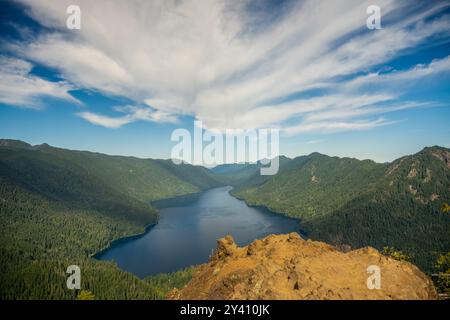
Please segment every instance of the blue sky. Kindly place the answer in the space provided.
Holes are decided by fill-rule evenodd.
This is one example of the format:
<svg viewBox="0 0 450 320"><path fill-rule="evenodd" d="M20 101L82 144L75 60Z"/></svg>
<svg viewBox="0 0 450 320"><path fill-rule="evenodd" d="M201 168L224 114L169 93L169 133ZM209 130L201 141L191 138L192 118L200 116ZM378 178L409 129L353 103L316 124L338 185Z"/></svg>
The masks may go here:
<svg viewBox="0 0 450 320"><path fill-rule="evenodd" d="M24 140L32 144L48 143L60 147L142 157L169 158L174 143L169 138L175 128L193 129L193 120L201 120L206 128L217 130L244 128L279 128L281 133L280 153L293 157L317 151L325 154L388 161L432 145L450 146L450 1L376 1L381 9L382 30L368 30L366 8L374 1L244 1L238 2L218 0L176 1L75 1L21 0L0 2L0 137ZM82 30L69 30L66 26L66 7L76 3L81 9Z"/></svg>

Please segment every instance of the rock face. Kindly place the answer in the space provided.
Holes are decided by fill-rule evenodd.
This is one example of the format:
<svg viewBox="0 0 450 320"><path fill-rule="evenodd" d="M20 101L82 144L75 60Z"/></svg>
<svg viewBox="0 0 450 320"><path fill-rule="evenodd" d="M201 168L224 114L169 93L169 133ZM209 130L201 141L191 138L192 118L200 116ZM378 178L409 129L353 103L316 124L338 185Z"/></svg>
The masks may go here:
<svg viewBox="0 0 450 320"><path fill-rule="evenodd" d="M257 240L246 247L238 247L231 236L218 240L218 246L209 262L198 267L192 279L183 289L171 291L168 299L338 299L436 299L437 295L431 280L411 263L398 261L382 255L375 249L368 247L344 253L327 244L303 239L296 232L286 235L271 235L261 240ZM367 268L372 265L380 267L381 289L369 289L367 285L368 279L372 274L367 272Z"/></svg>

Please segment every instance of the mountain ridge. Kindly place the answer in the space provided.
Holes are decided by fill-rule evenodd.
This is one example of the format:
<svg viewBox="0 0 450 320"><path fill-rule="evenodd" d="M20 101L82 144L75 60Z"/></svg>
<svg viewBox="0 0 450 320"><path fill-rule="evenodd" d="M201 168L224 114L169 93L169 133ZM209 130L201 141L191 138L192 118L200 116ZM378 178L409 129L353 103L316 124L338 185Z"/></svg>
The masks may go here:
<svg viewBox="0 0 450 320"><path fill-rule="evenodd" d="M424 270L431 272L437 254L450 251L450 221L448 216L440 212L440 207L450 201L450 149L438 146L424 148L415 154L404 156L389 163L376 163L372 161L331 157L323 155L303 156L295 158L276 175L260 184L249 186L244 184L234 189L231 193L251 205L264 206L273 211L301 219L301 226L312 238L336 245L348 245L355 247L370 245L381 250L385 246L392 246L410 254L414 262Z"/></svg>
<svg viewBox="0 0 450 320"><path fill-rule="evenodd" d="M97 261L89 257L108 246L112 241L128 236L142 233L146 227L158 221L158 211L148 203L152 200L197 192L221 184L203 168L180 166L176 170L155 160L106 155L92 152L74 151L43 145L34 146L18 141L0 140L0 224L2 228L0 235L0 258L1 274L0 299L72 299L72 291L65 289L67 265L77 264L83 271L83 289L92 290L98 299L162 298L168 284L189 279L189 270L146 280L141 280L130 274L121 270L113 262Z"/></svg>
<svg viewBox="0 0 450 320"><path fill-rule="evenodd" d="M450 149L435 146L426 148L413 155L405 156L389 163L377 163L371 160L331 157L317 153L292 159L281 158L279 174L272 176L260 176L258 166L242 166L237 170L240 175L224 177L206 168L187 164L178 166L167 160L105 155L89 151L73 151L44 144L33 146L20 140L0 140L0 222L3 227L0 236L0 263L3 271L0 298L71 298L61 287L65 276L61 271L69 264L78 263L86 271L85 278L88 287L101 298L151 297L161 297L164 293L105 262L94 261L88 258L116 239L143 232L145 227L157 221L157 211L149 205L149 201L193 193L228 183L234 186L232 194L251 204L266 206L277 212L295 216L296 210L283 213L283 206L310 208L310 214L300 219L301 229L307 231L309 237L338 246L364 247L369 245L381 250L387 245L412 256L413 262L426 272L431 272L437 254L449 252L449 216L439 211L439 205L448 200ZM181 271L173 277L185 280L189 278L189 271ZM114 288L105 288L105 279L114 279ZM48 286L29 286L44 281ZM245 196L248 189L255 202ZM43 281L50 274L52 279ZM314 210L322 210L318 215ZM170 275L163 279L172 279Z"/></svg>

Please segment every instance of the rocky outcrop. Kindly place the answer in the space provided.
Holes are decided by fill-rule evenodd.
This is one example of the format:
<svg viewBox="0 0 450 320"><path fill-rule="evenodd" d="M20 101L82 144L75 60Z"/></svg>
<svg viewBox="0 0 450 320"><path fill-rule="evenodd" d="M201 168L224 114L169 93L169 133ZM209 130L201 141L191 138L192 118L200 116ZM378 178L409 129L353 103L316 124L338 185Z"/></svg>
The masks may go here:
<svg viewBox="0 0 450 320"><path fill-rule="evenodd" d="M245 247L238 247L231 236L220 239L216 250L208 263L198 266L193 278L183 289L172 291L168 297L172 299L436 299L437 295L431 280L415 266L407 262L398 261L383 255L371 247L367 247L345 253L325 243L302 239L296 232L286 235L271 235L261 240L257 240ZM380 267L380 288L368 289L368 278L374 275L367 271L370 266Z"/></svg>

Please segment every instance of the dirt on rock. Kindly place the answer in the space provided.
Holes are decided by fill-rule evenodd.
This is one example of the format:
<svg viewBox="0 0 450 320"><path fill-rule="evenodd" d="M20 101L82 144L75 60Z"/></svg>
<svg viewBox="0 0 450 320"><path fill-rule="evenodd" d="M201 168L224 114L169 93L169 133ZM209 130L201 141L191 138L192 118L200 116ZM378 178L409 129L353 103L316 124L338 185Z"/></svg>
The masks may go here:
<svg viewBox="0 0 450 320"><path fill-rule="evenodd" d="M383 255L371 247L350 251L345 253L325 243L302 239L296 232L285 235L271 235L261 240L257 240L245 247L238 247L231 236L220 239L216 250L208 263L198 266L191 281L182 289L173 291L169 294L168 299L335 299L437 299L437 294L431 280L415 266L408 262L398 261ZM368 288L368 278L375 275L368 272L369 265L379 267L380 275L380 288Z"/></svg>

